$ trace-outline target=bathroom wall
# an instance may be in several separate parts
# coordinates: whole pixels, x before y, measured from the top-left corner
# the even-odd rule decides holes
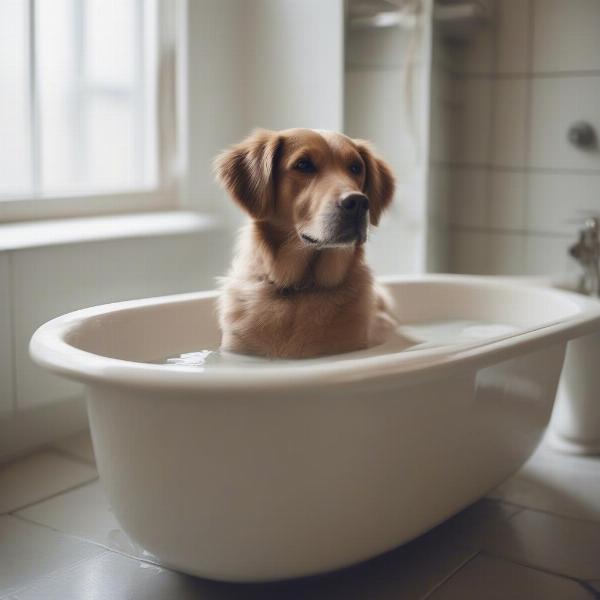
[[[187,46],[187,89],[188,123],[186,128],[189,171],[186,175],[184,199],[187,206],[195,210],[217,213],[235,228],[242,222],[242,213],[214,182],[211,165],[216,154],[227,146],[243,138],[254,128],[279,129],[301,126],[337,130],[342,128],[344,0],[306,0],[299,2],[291,0],[194,0],[187,3],[188,17]]]
[[[67,312],[108,302],[213,288],[215,279],[226,267],[231,242],[228,232],[206,217],[184,213],[163,213],[128,216],[91,218],[62,221],[4,225],[0,239],[0,461],[22,451],[88,427],[82,386],[50,374],[33,363],[27,351],[31,335],[42,323]]]
[[[230,260],[235,229],[243,215],[214,183],[211,166],[215,153],[248,133],[254,127],[281,128],[301,125],[334,129],[342,128],[343,30],[343,0],[307,0],[303,2],[274,0],[195,0],[187,3],[184,105],[188,107],[184,128],[188,168],[183,187],[183,204],[199,213],[148,214],[2,226],[0,233],[0,461],[12,455],[87,427],[82,386],[51,375],[35,365],[28,356],[28,342],[35,329],[47,320],[78,308],[120,300],[213,288],[215,276],[224,274]]]
[[[446,171],[449,179],[449,268],[455,272],[514,274],[555,274],[577,271],[577,266],[567,255],[567,248],[576,238],[576,229],[587,211],[600,212],[600,152],[578,150],[567,141],[567,130],[574,121],[590,121],[600,132],[600,1],[591,0],[497,0],[493,22],[476,27],[467,45],[445,45],[446,58],[451,63],[454,112],[450,157],[439,156],[438,167]]]
[[[348,21],[345,39],[344,100],[344,132],[351,137],[369,139],[392,167],[397,177],[397,193],[391,208],[371,236],[367,249],[371,264],[378,274],[422,272],[425,268],[427,223],[426,182],[428,147],[429,66],[430,46],[431,2],[425,0],[415,5],[419,10],[403,24],[386,27],[354,26]]]

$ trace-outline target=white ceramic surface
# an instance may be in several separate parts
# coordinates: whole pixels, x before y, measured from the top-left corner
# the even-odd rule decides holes
[[[600,329],[596,328],[592,333],[573,340],[568,344],[565,360],[553,412],[547,434],[547,441],[554,449],[572,454],[591,455],[600,455],[600,373],[598,369],[600,358]],[[524,277],[520,278],[508,277],[503,281],[538,286],[546,286],[571,291],[577,289],[578,277],[566,276],[562,277]],[[600,300],[590,297],[588,301],[600,305]]]
[[[345,355],[314,361],[287,361],[257,368],[253,363],[210,370],[143,362],[217,345],[219,336],[214,313],[215,293],[200,293],[120,303],[79,311],[49,322],[37,331],[31,342],[32,356],[44,367],[87,384],[89,414],[99,471],[114,512],[125,530],[166,565],[197,575],[231,581],[273,580],[328,571],[374,556],[412,539],[478,499],[515,471],[535,449],[550,415],[567,341],[600,327],[600,305],[570,293],[461,276],[420,276],[386,280],[397,302],[397,316],[403,324],[456,318],[516,325],[521,332],[495,338],[407,352]]]
[[[554,409],[548,434],[548,442],[559,450],[577,454],[600,454],[600,371],[598,367],[600,359],[600,331],[595,332],[569,343]]]

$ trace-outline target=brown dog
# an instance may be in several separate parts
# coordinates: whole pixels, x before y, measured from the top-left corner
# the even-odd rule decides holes
[[[219,320],[222,331],[222,349],[232,352],[284,358],[303,358],[358,350],[382,342],[393,321],[386,311],[388,306],[364,260],[364,244],[369,224],[377,225],[383,212],[392,201],[394,181],[390,168],[374,154],[368,143],[331,132],[303,129],[293,129],[280,132],[257,130],[248,138],[219,155],[215,162],[216,176],[232,197],[253,219],[242,231],[236,255],[229,274],[225,279],[219,304]]]

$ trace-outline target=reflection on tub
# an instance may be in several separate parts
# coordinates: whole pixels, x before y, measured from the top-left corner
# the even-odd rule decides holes
[[[504,337],[519,332],[518,328],[511,325],[468,320],[440,320],[399,326],[395,332],[384,344],[367,349],[335,356],[336,360],[353,359],[363,357],[454,345],[463,343]],[[217,369],[221,366],[271,366],[274,360],[260,357],[223,352],[217,349],[204,349],[158,359],[152,363],[198,368],[200,370]],[[330,356],[311,359],[303,359],[301,363],[331,360]],[[293,363],[298,361],[277,359],[277,362]]]

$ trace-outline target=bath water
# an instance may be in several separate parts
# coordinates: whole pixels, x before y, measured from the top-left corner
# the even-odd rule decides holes
[[[401,325],[383,344],[364,350],[331,356],[297,361],[277,359],[277,362],[299,363],[331,361],[333,357],[336,361],[403,352],[411,352],[439,347],[449,347],[454,345],[493,339],[512,335],[519,332],[519,328],[511,325],[468,320],[445,320]],[[234,366],[238,367],[250,366],[254,368],[264,366],[272,366],[275,361],[265,358],[231,353],[213,349],[203,349],[162,358],[154,362],[162,364],[190,368],[196,368],[203,371],[217,369],[222,366],[230,367]]]

